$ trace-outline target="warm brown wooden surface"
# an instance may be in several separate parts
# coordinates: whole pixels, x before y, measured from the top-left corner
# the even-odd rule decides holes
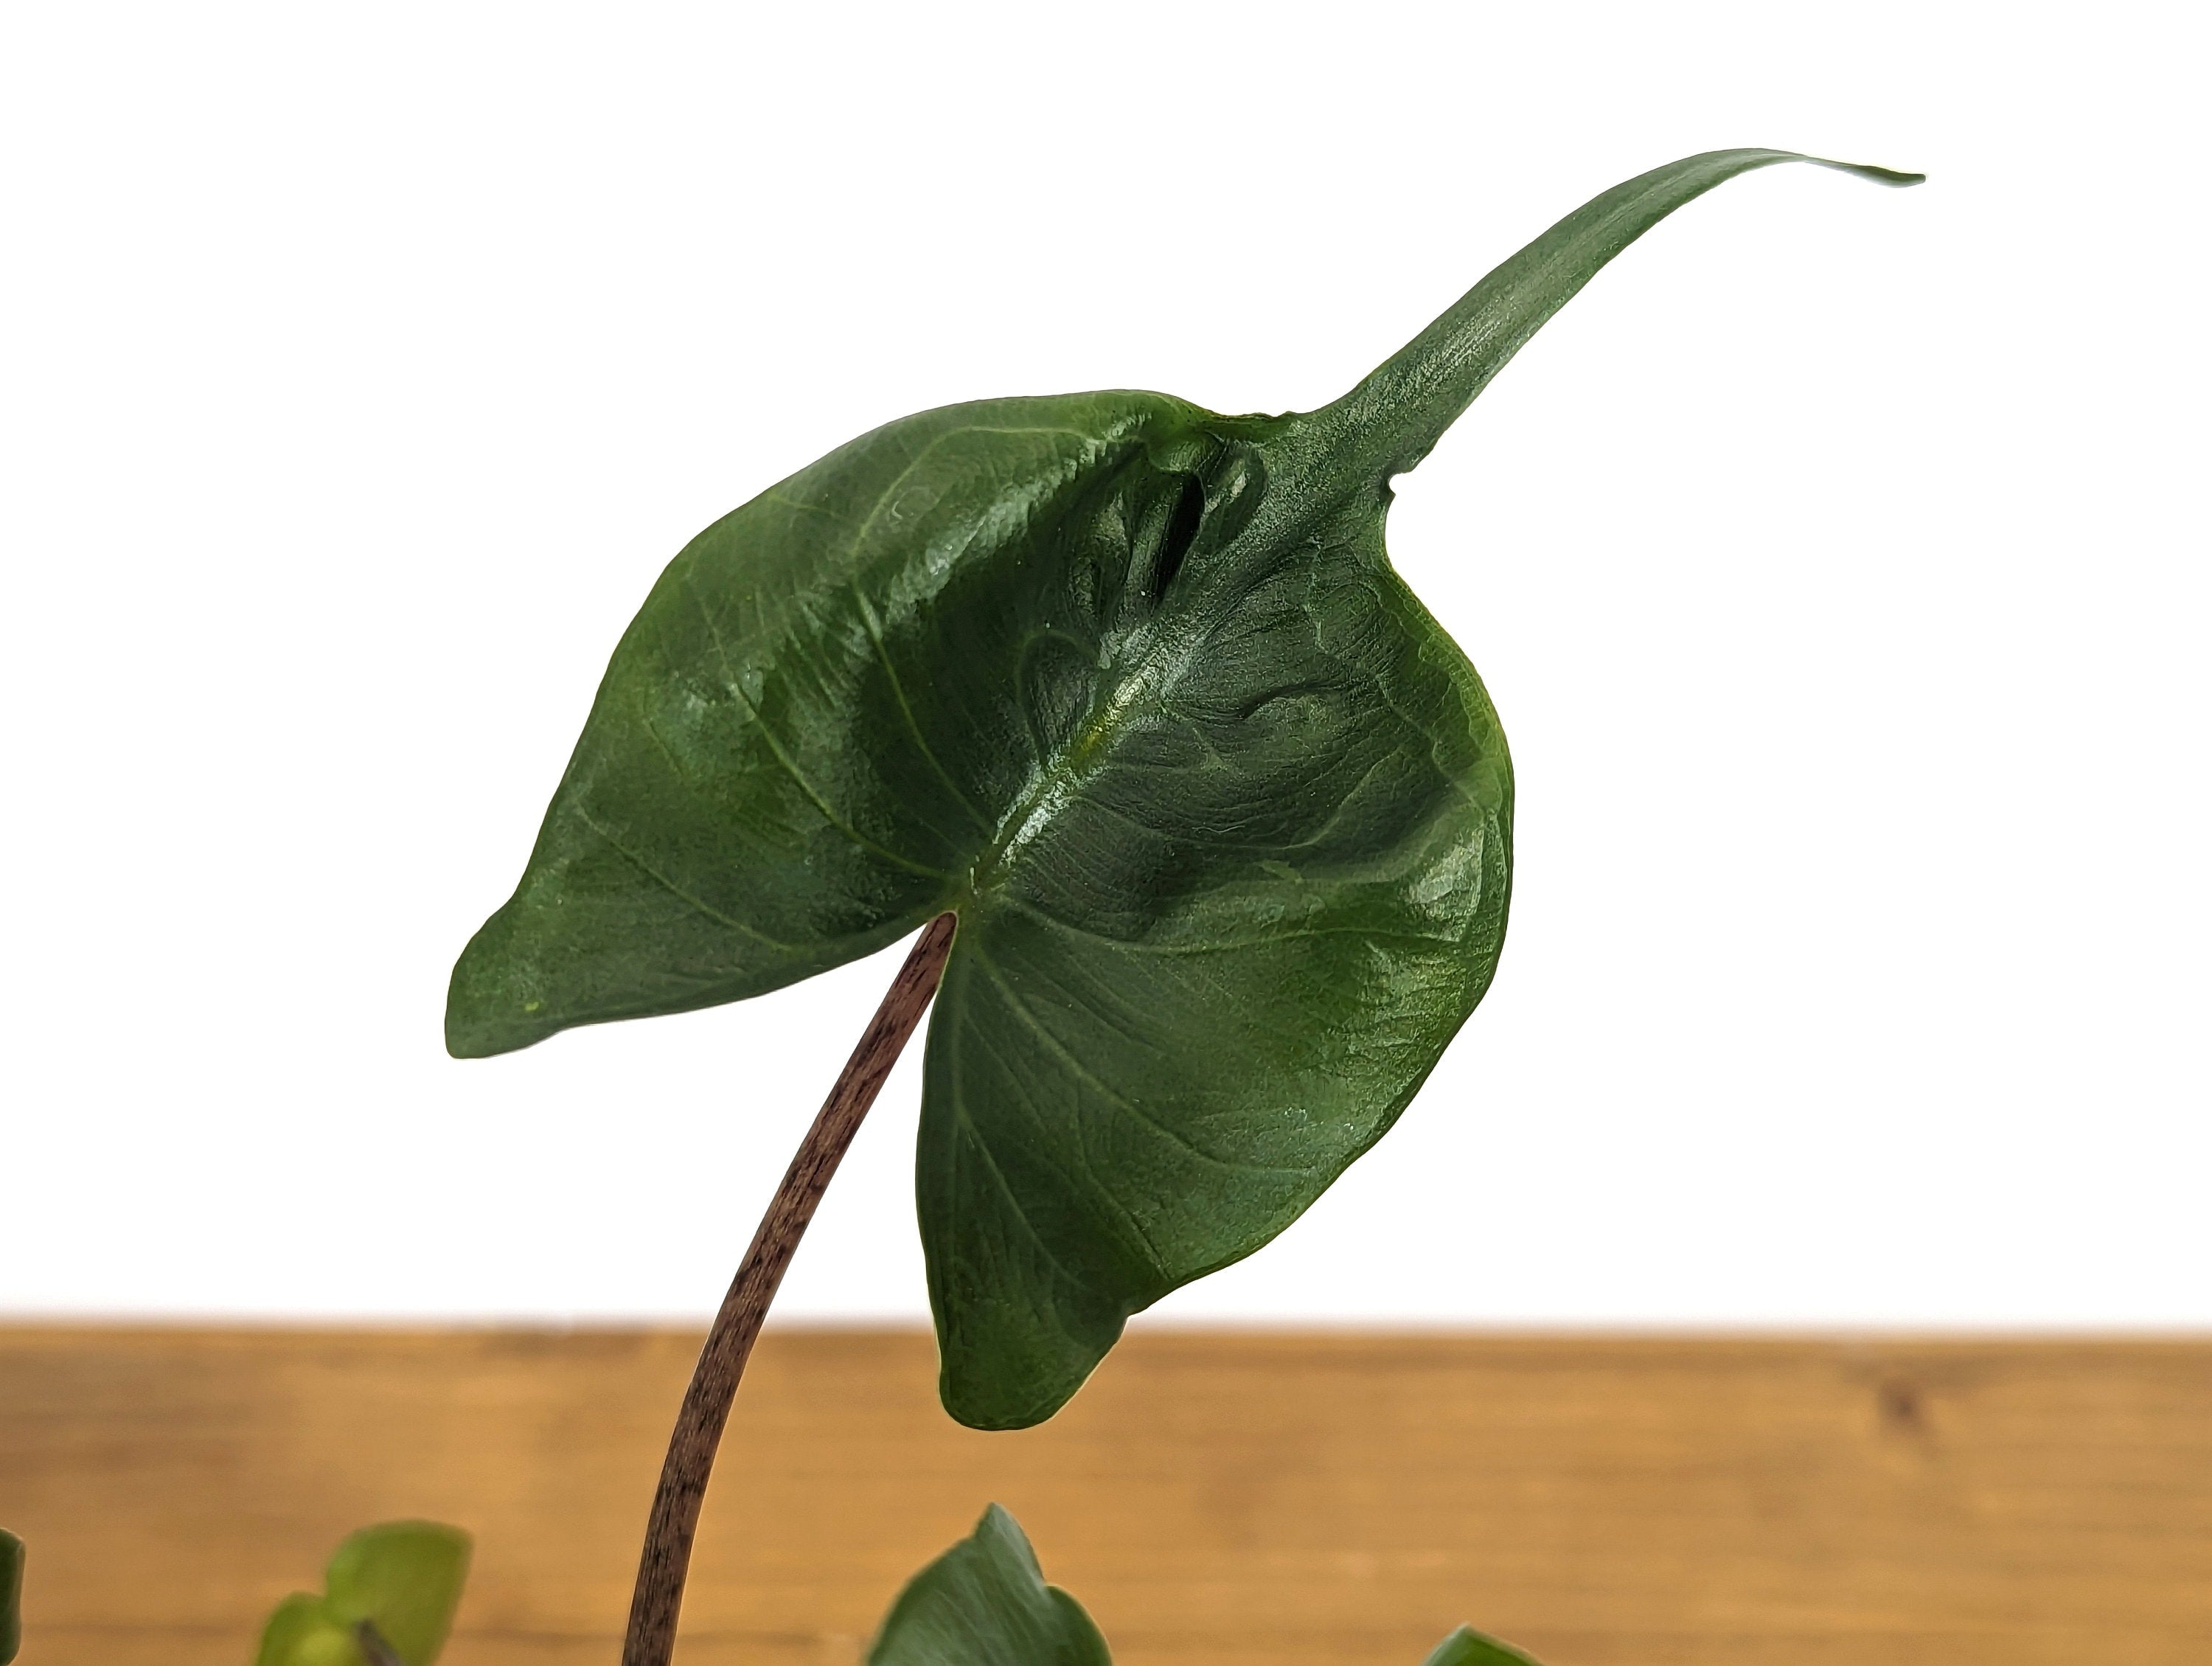
[[[1132,1338],[1060,1419],[1038,1432],[987,1437],[954,1428],[934,1407],[930,1342],[914,1334],[771,1331],[745,1383],[704,1520],[678,1666],[847,1666],[902,1580],[997,1498],[1023,1519],[1051,1577],[1091,1608],[1126,1666],[1410,1665],[1462,1618],[1522,1641],[1554,1666],[2203,1666],[2212,1660],[2212,1344],[1933,1344],[1163,1335]],[[338,1333],[0,1329],[0,1519],[31,1544],[24,1666],[245,1666],[259,1618],[354,1525],[407,1513],[450,1518],[478,1533],[479,1557],[450,1666],[608,1666],[615,1658],[644,1511],[696,1337],[666,1334]]]

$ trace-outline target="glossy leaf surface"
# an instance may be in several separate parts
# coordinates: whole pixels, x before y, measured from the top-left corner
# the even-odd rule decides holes
[[[430,1522],[404,1521],[374,1525],[351,1535],[338,1547],[327,1566],[324,1594],[295,1593],[280,1604],[265,1627],[256,1666],[380,1666],[363,1649],[360,1631],[364,1621],[403,1666],[431,1666],[445,1644],[465,1585],[471,1553],[470,1535],[453,1528]]]
[[[972,1534],[915,1576],[895,1602],[866,1657],[869,1666],[1110,1666],[1105,1642],[1079,1604],[1066,1592],[1045,1583],[1030,1542],[1011,1515],[995,1504],[988,1507]]]
[[[21,1643],[21,1602],[25,1557],[23,1542],[11,1533],[0,1529],[0,1666],[6,1666],[16,1657]]]
[[[1412,466],[1541,322],[1628,241],[1714,184],[1790,155],[1738,150],[1687,159],[1605,193],[1512,258],[1342,400],[1302,416],[1225,418],[1160,394],[1115,392],[986,402],[904,418],[836,451],[707,529],[667,569],[619,645],[516,895],[473,939],[454,971],[447,1037],[457,1055],[498,1053],[580,1023],[683,1010],[762,993],[881,947],[947,908],[961,921],[929,1031],[917,1189],[949,1409],[977,1426],[1021,1426],[1051,1414],[1113,1344],[1129,1313],[1266,1243],[1390,1126],[1490,982],[1506,926],[1512,776],[1499,724],[1473,667],[1390,569],[1382,544],[1390,477]]]

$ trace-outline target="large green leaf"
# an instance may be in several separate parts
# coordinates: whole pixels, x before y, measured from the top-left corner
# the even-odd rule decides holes
[[[710,526],[670,564],[618,647],[517,892],[471,941],[453,972],[447,1039],[459,1056],[509,1050],[577,1024],[696,1007],[767,991],[883,946],[947,908],[961,924],[930,1027],[917,1189],[949,1409],[977,1426],[1018,1426],[1046,1418],[1073,1392],[1136,1310],[1266,1243],[1390,1126],[1488,985],[1505,930],[1512,781],[1503,733],[1474,670],[1388,565],[1382,540],[1390,477],[1412,466],[1533,331],[1610,258],[1663,216],[1733,174],[1794,158],[1770,150],[1693,156],[1607,192],[1512,258],[1346,397],[1315,413],[1226,418],[1160,394],[1115,392],[988,402],[919,414],[862,436]]]
[[[990,1505],[972,1534],[917,1574],[895,1602],[867,1655],[867,1666],[1111,1666],[1107,1645],[1081,1606],[1067,1593],[1045,1583],[1030,1544],[1012,1517],[996,1504]]]
[[[6,1666],[14,1660],[21,1645],[21,1600],[25,1555],[22,1541],[11,1533],[0,1529],[0,1666]]]
[[[362,1626],[372,1626],[375,1641],[403,1666],[430,1666],[444,1646],[465,1581],[471,1551],[470,1535],[455,1528],[423,1521],[398,1521],[362,1529],[341,1543],[327,1566],[324,1595],[296,1593],[277,1606],[264,1632],[255,1666],[384,1666],[363,1647]]]

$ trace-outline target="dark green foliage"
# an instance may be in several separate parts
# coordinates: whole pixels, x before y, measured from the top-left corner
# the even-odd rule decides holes
[[[1793,157],[1748,149],[1691,157],[1608,191],[1518,252],[1341,400],[1310,414],[1227,418],[1157,393],[1113,392],[994,401],[919,414],[865,435],[710,526],[671,563],[619,645],[517,892],[471,941],[453,972],[447,1039],[457,1055],[496,1054],[579,1024],[698,1007],[765,992],[882,947],[948,908],[961,922],[929,1031],[917,1189],[949,1410],[976,1426],[1019,1426],[1048,1417],[1078,1387],[1137,1310],[1267,1243],[1391,1125],[1489,985],[1506,927],[1513,782],[1503,733],[1474,670],[1390,568],[1382,539],[1391,477],[1413,466],[1523,342],[1607,260],[1665,215],[1732,175]]]
[[[255,1666],[382,1666],[364,1647],[361,1627],[366,1622],[392,1656],[406,1666],[431,1666],[445,1644],[465,1584],[471,1553],[470,1535],[454,1528],[428,1522],[401,1521],[366,1528],[347,1537],[327,1565],[325,1594],[295,1593],[277,1607],[264,1630]]]
[[[1444,1639],[1426,1659],[1423,1666],[1539,1666],[1534,1657],[1510,1645],[1462,1626]]]
[[[21,1597],[26,1552],[22,1541],[12,1534],[0,1529],[0,1666],[6,1666],[15,1658],[21,1643]]]
[[[989,1506],[973,1533],[915,1575],[894,1603],[869,1651],[866,1666],[1111,1666],[1106,1644],[1079,1604],[1063,1590],[1046,1584],[1029,1541],[1012,1516],[995,1504]]]
[[[988,1509],[973,1534],[915,1576],[895,1602],[867,1656],[867,1666],[1111,1666],[1108,1645],[1078,1602],[1065,1591],[1045,1583],[1030,1542],[1012,1517],[995,1503]],[[1530,1656],[1463,1626],[1443,1640],[1423,1666],[1538,1666]]]

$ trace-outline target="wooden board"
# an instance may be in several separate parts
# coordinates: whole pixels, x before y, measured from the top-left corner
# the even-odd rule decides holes
[[[2212,1343],[2002,1344],[1170,1334],[1133,1337],[1060,1420],[1026,1433],[983,1436],[953,1426],[934,1406],[931,1343],[920,1334],[772,1331],[744,1387],[704,1523],[679,1663],[849,1666],[900,1582],[998,1499],[1024,1522],[1051,1577],[1091,1607],[1125,1666],[1410,1666],[1462,1618],[1524,1643],[1553,1666],[2203,1666],[2212,1660]],[[454,1520],[479,1535],[478,1561],[449,1666],[612,1666],[644,1507],[696,1338],[672,1333],[406,1333],[0,1329],[0,1520],[30,1542],[25,1666],[245,1666],[260,1618],[354,1525],[410,1513]]]

